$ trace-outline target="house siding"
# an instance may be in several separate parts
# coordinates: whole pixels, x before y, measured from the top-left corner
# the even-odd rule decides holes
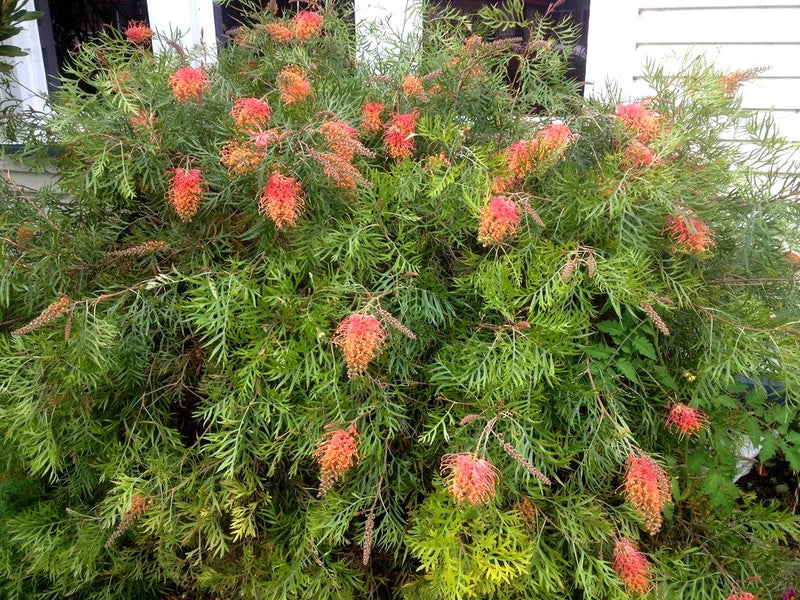
[[[623,98],[630,99],[647,96],[650,92],[643,78],[645,63],[656,60],[674,69],[686,57],[705,56],[723,71],[744,71],[751,68],[768,67],[768,69],[741,87],[743,107],[772,114],[783,136],[800,144],[800,1],[796,0],[616,0],[592,0],[588,37],[587,95],[603,95],[606,80],[617,86]]]

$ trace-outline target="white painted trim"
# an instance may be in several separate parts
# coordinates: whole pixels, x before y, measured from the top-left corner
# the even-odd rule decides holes
[[[147,0],[150,28],[165,36],[176,40],[183,46],[189,49],[198,46],[205,46],[205,62],[215,62],[217,49],[215,12],[212,0]],[[158,52],[165,51],[166,45],[160,40],[155,40],[154,49]]]

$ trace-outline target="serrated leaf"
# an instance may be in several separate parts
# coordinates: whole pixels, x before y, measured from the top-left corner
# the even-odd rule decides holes
[[[792,469],[797,472],[800,472],[800,447],[788,443],[783,438],[780,442],[780,446],[784,456],[789,463]]]
[[[596,328],[600,331],[609,334],[613,336],[618,336],[623,334],[624,330],[618,322],[605,320],[607,321],[601,321],[596,324]]]
[[[635,369],[631,363],[624,359],[622,357],[615,362],[616,366],[623,375],[628,379],[633,382],[638,383],[639,379]]]
[[[649,340],[642,336],[637,336],[633,338],[632,343],[634,347],[640,354],[649,358],[656,361],[656,355],[655,348]]]
[[[688,457],[687,464],[690,474],[694,474],[698,473],[701,469],[707,465],[709,461],[709,457],[707,453],[703,451],[699,451],[693,453]]]
[[[776,453],[778,446],[778,440],[773,436],[764,436],[761,441],[761,450],[759,454],[759,459],[763,462],[770,460]]]

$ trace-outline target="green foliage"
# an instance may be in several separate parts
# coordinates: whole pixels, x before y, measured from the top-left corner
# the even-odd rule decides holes
[[[797,507],[735,485],[737,455],[747,439],[759,446],[766,469],[800,468],[800,366],[798,280],[790,249],[800,249],[798,170],[770,120],[748,114],[726,87],[723,74],[696,60],[675,75],[651,65],[652,100],[640,109],[658,124],[649,138],[613,115],[619,99],[582,100],[565,76],[573,27],[526,15],[517,1],[469,17],[445,10],[431,15],[418,46],[388,39],[391,51],[359,62],[347,22],[325,9],[323,33],[304,41],[273,41],[275,24],[291,27],[291,18],[258,13],[212,63],[201,48],[152,52],[113,33],[81,46],[38,134],[61,150],[51,158],[40,143],[27,149],[30,162],[52,161],[60,174],[58,189],[32,193],[4,184],[0,222],[0,597],[18,599],[266,598],[623,599],[630,595],[613,566],[615,539],[629,537],[652,562],[652,597],[716,599],[740,588],[778,598],[799,567]],[[651,537],[623,485],[629,455],[652,456],[665,470],[672,493],[659,534]],[[441,457],[457,454],[492,465],[482,481],[483,502],[455,501],[463,486]],[[198,169],[205,181],[196,213],[177,215],[176,169]],[[197,99],[177,102],[169,78],[188,64],[203,64],[209,85]],[[380,321],[380,351],[371,357],[340,325],[354,312]],[[275,171],[300,183],[305,196],[286,224],[273,214],[292,200],[264,192]],[[231,110],[241,97],[267,100],[272,116],[257,127],[237,128]],[[331,119],[347,123],[358,137],[340,134],[356,153],[326,164],[319,155],[333,152],[321,129]],[[277,80],[288,66],[303,68],[313,92],[302,102],[286,103]],[[683,438],[664,419],[677,403],[703,411],[709,421]],[[487,226],[492,196],[508,201],[517,219],[505,231]],[[383,129],[370,132],[362,113],[365,102],[383,102]],[[388,120],[416,111],[416,128],[390,140]],[[526,169],[510,160],[520,139],[540,144]],[[527,45],[488,38],[513,26],[531,31]],[[254,163],[228,164],[231,140],[256,153]],[[413,141],[406,158],[390,156],[390,145]],[[653,155],[645,161],[633,155],[637,142]],[[749,144],[728,144],[732,129]],[[339,464],[325,454],[340,443]],[[349,439],[359,456],[340,454]],[[565,129],[561,142],[542,136]]]

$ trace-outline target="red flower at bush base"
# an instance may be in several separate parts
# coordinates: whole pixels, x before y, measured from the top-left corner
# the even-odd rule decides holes
[[[380,131],[383,127],[383,123],[381,119],[381,115],[384,109],[384,105],[380,103],[365,103],[363,110],[363,116],[361,124],[361,127],[364,132],[368,134],[374,134]]]
[[[384,135],[384,140],[388,149],[390,156],[396,159],[401,159],[409,157],[412,153],[414,149],[414,140],[413,136],[415,129],[418,112],[415,111],[410,113],[397,114],[393,114],[391,120],[387,123]]]
[[[457,453],[445,455],[442,460],[441,469],[444,476],[446,471],[445,484],[452,497],[458,502],[467,502],[473,505],[478,505],[491,501],[494,497],[496,492],[495,488],[498,475],[494,466],[487,459],[480,459],[470,453]]]
[[[485,246],[491,244],[500,245],[506,237],[514,235],[520,223],[521,219],[517,205],[513,200],[501,196],[491,197],[488,204],[481,209],[480,221],[478,231],[478,241]]]
[[[203,93],[210,83],[203,68],[186,66],[179,69],[170,75],[168,82],[172,90],[176,101],[183,103],[196,100],[201,100]]]
[[[153,38],[153,30],[143,21],[138,21],[130,20],[124,33],[128,42],[137,45],[142,45],[147,43]]]
[[[613,567],[629,592],[635,594],[645,594],[651,587],[652,564],[648,560],[637,548],[635,544],[625,537],[616,542],[613,555]]]
[[[725,600],[755,600],[755,596],[751,593],[747,592],[734,592]]]
[[[615,117],[624,124],[625,128],[631,133],[635,135],[637,140],[644,144],[649,143],[660,134],[661,130],[660,116],[657,112],[646,109],[641,102],[626,104],[618,104],[615,108]]]
[[[667,218],[667,227],[670,235],[680,250],[687,253],[691,253],[700,254],[705,252],[715,243],[713,237],[713,230],[702,221],[698,219],[692,211],[687,211],[681,216],[671,216]]]
[[[359,434],[355,426],[352,425],[345,429],[338,429],[334,431],[328,431],[318,445],[314,455],[317,459],[320,471],[321,482],[318,497],[324,496],[339,480],[345,472],[349,469],[359,460],[358,445]]]
[[[259,202],[259,213],[267,216],[274,222],[276,229],[283,229],[289,226],[295,226],[298,216],[302,213],[304,202],[304,194],[300,182],[291,177],[285,176],[276,170],[271,175],[261,194]]]
[[[708,417],[702,410],[680,403],[676,403],[671,408],[666,420],[666,426],[672,433],[679,432],[681,438],[685,435],[694,435],[708,425]]]
[[[323,18],[319,13],[311,11],[301,11],[292,18],[290,27],[296,39],[300,41],[307,41],[312,39],[321,33],[323,25]]]
[[[628,501],[642,518],[650,534],[655,535],[659,530],[663,521],[662,512],[665,505],[671,502],[670,485],[665,472],[650,456],[637,456],[630,454],[627,460],[626,471],[623,485]]]
[[[340,322],[334,334],[333,343],[341,348],[346,362],[349,377],[354,378],[365,371],[370,361],[375,358],[386,338],[387,332],[378,319],[373,315],[361,313],[353,313]]]
[[[178,215],[184,221],[190,221],[196,214],[201,200],[206,188],[204,179],[199,169],[188,169],[174,168],[167,172],[167,176],[171,176],[170,186],[167,193],[167,197]]]
[[[272,40],[279,43],[285,43],[294,40],[294,32],[283,23],[273,22],[265,25],[266,32]]]
[[[240,98],[235,101],[231,113],[235,124],[239,129],[247,131],[260,131],[267,123],[271,117],[271,108],[267,102],[257,98],[247,97],[249,98]]]
[[[276,82],[282,99],[286,104],[291,105],[301,102],[311,94],[311,85],[306,76],[305,72],[300,67],[294,66],[287,66],[277,75]]]

